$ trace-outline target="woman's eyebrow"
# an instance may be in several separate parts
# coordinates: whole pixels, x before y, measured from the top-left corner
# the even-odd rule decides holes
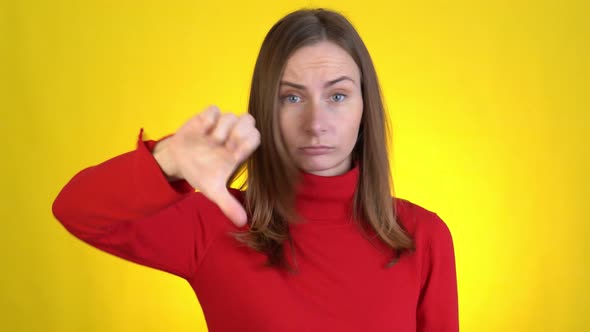
[[[356,85],[356,82],[351,78],[347,76],[342,76],[340,77],[335,79],[327,82],[324,86],[324,88],[326,88],[335,84],[342,81],[347,80],[351,81],[352,83]],[[290,86],[297,89],[302,90],[306,90],[306,86],[287,81],[281,81],[280,84],[281,86],[284,85]]]

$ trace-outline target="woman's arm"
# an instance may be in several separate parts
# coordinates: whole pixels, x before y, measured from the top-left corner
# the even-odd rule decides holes
[[[194,211],[196,207],[190,202],[195,194],[193,188],[184,180],[169,183],[151,152],[158,142],[152,141],[143,142],[140,133],[137,149],[83,170],[76,174],[61,191],[53,203],[53,213],[68,231],[82,240],[100,249],[134,262],[164,270],[186,278],[192,273],[195,251],[200,244],[196,242],[195,232],[204,232]]]
[[[246,212],[239,201],[240,191],[227,189],[227,182],[232,173],[260,144],[260,135],[255,126],[254,119],[248,114],[238,117],[230,113],[222,115],[217,107],[210,107],[204,111],[192,117],[173,135],[158,143],[142,141],[140,133],[137,149],[81,171],[62,189],[53,204],[53,212],[57,219],[73,234],[91,245],[129,260],[160,269],[187,278],[192,275],[196,264],[221,225],[220,220],[212,220],[210,207],[214,204],[239,227],[247,224]],[[180,179],[169,184],[169,179]],[[198,189],[200,193],[195,193],[193,188]]]
[[[433,222],[428,226],[431,226],[429,243],[424,264],[423,282],[417,312],[417,331],[422,332],[459,332],[458,303],[457,284],[455,260],[453,241],[450,231],[447,226],[437,214],[434,214]]]

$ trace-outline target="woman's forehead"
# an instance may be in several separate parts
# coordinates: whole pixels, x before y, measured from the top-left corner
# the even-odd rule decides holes
[[[343,49],[337,45],[331,42],[322,42],[320,43],[303,47],[294,52],[292,56],[287,61],[282,79],[284,80],[307,81],[316,81],[320,80],[329,81],[345,76],[350,77],[353,81],[358,82],[360,75],[360,71],[353,58]]]

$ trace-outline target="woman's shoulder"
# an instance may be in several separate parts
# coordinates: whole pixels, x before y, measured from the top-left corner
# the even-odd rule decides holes
[[[445,221],[437,213],[407,199],[396,197],[394,197],[394,202],[397,220],[400,225],[413,237],[416,242],[426,241],[429,242],[434,238],[445,238],[449,240],[451,239],[450,231]]]

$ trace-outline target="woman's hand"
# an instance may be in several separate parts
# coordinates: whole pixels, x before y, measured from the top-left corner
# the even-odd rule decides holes
[[[159,142],[153,152],[154,157],[169,180],[184,179],[192,186],[200,191],[213,202],[218,205],[225,215],[239,227],[244,226],[247,221],[246,213],[242,205],[230,194],[226,185],[229,178],[240,163],[253,153],[260,144],[260,132],[256,129],[254,118],[249,114],[238,116],[231,113],[222,114],[217,107],[211,106],[189,120],[173,135]]]

